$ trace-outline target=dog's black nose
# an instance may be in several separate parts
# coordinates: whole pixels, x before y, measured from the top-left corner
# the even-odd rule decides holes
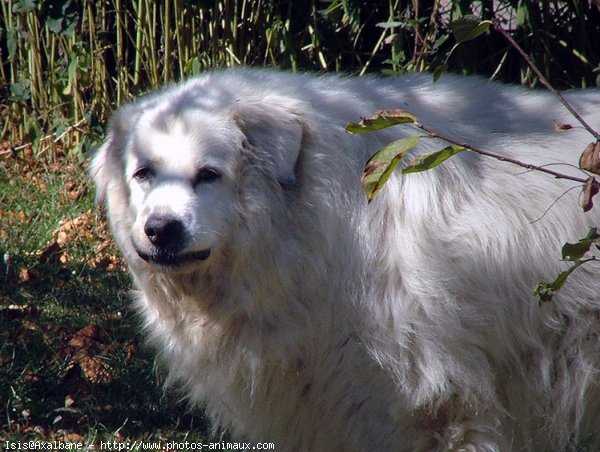
[[[144,226],[144,231],[152,244],[160,248],[171,248],[179,246],[182,242],[184,231],[184,227],[181,221],[169,215],[157,215],[159,214],[149,216]]]

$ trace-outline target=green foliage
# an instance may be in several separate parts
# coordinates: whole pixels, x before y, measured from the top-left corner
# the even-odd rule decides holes
[[[488,31],[492,23],[490,20],[482,20],[471,14],[459,18],[451,23],[450,27],[457,44],[463,43],[474,39]]]
[[[393,142],[385,146],[372,155],[365,165],[362,182],[368,201],[372,200],[388,180],[397,166],[405,157],[408,152],[417,145],[421,138],[416,134]],[[360,134],[373,132],[397,125],[404,124],[418,124],[416,116],[406,111],[395,109],[381,110],[369,116],[362,118],[360,122],[347,124],[346,131],[355,134]],[[424,171],[432,169],[458,153],[468,149],[458,145],[450,145],[440,150],[420,155],[416,157],[402,169],[402,173],[411,173]]]
[[[600,236],[598,233],[597,228],[590,228],[586,237],[580,240],[576,243],[566,243],[562,249],[562,256],[563,260],[574,262],[580,261],[591,248],[594,243],[599,250],[600,248],[597,244],[600,243]]]
[[[381,110],[369,116],[364,118],[358,123],[349,123],[346,127],[346,131],[355,134],[361,134],[371,132],[400,124],[412,123],[416,122],[416,116],[408,112],[396,109],[392,110]]]
[[[593,37],[600,35],[600,12],[591,2],[569,3],[500,0],[495,2],[380,0],[267,0],[263,1],[235,0],[153,2],[148,0],[111,0],[100,2],[88,0],[8,0],[0,4],[0,138],[16,144],[27,142],[41,143],[60,123],[65,127],[80,124],[60,139],[63,145],[75,150],[86,140],[93,140],[97,126],[105,124],[112,109],[132,97],[168,82],[196,74],[213,67],[239,65],[270,66],[294,70],[342,71],[362,74],[369,71],[396,74],[417,70],[435,70],[436,77],[446,70],[483,73],[512,82],[537,83],[535,76],[504,40],[488,29],[490,20],[498,20],[518,40],[545,75],[560,87],[593,85],[599,73],[600,42]]]
[[[448,63],[453,53],[462,43],[473,40],[488,31],[492,23],[490,20],[481,20],[472,14],[468,14],[455,20],[450,23],[450,28],[454,37],[456,42],[455,44],[446,55],[445,62],[433,70],[434,81],[437,81],[442,74],[448,70]]]
[[[562,260],[573,262],[572,266],[558,275],[551,283],[540,283],[535,290],[535,294],[539,297],[540,301],[545,302],[552,300],[553,296],[562,288],[570,275],[578,268],[585,263],[596,260],[595,256],[585,258],[591,249],[593,245],[600,251],[600,235],[597,228],[590,228],[586,237],[575,243],[565,243],[562,249]]]
[[[435,167],[457,154],[467,150],[465,147],[456,145],[450,145],[438,151],[424,154],[418,156],[408,165],[401,171],[404,173],[410,173],[426,171]]]
[[[369,202],[371,201],[391,176],[398,163],[405,157],[406,153],[418,144],[420,136],[409,136],[409,137],[395,141],[387,145],[378,151],[368,160],[363,173],[363,186]]]

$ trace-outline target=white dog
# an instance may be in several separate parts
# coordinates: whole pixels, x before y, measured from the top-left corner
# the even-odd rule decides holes
[[[580,267],[552,301],[540,304],[532,292],[538,283],[551,280],[569,265],[560,261],[561,244],[584,237],[591,226],[600,226],[598,208],[585,215],[578,205],[578,185],[465,151],[430,171],[412,174],[396,173],[370,205],[361,188],[361,173],[369,155],[395,139],[420,133],[410,124],[362,136],[346,133],[345,125],[382,108],[399,108],[415,114],[421,123],[468,144],[539,165],[557,163],[576,165],[581,152],[593,139],[552,95],[447,75],[434,84],[429,75],[413,75],[398,80],[285,74],[260,70],[239,69],[209,73],[144,98],[117,111],[92,167],[100,201],[106,198],[111,226],[141,291],[136,298],[151,338],[170,368],[170,383],[176,384],[217,423],[238,438],[274,442],[278,451],[566,450],[580,446],[600,448],[600,279],[594,263]],[[567,93],[568,100],[597,129],[600,125],[600,91]],[[445,147],[442,141],[423,138],[413,155]],[[576,126],[567,132],[553,131],[553,120]],[[555,169],[586,177],[567,166]]]

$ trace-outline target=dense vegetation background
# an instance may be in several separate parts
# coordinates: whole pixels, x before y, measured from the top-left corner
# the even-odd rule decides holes
[[[37,141],[51,133],[61,134],[72,125],[94,127],[105,123],[111,110],[127,99],[172,80],[177,80],[216,66],[247,65],[269,66],[300,71],[341,71],[360,74],[367,72],[394,74],[417,70],[432,70],[443,62],[446,53],[454,43],[449,28],[452,21],[466,14],[497,20],[510,32],[548,78],[559,88],[595,85],[599,73],[600,39],[600,14],[597,1],[449,0],[253,0],[176,1],[124,0],[89,1],[85,0],[4,0],[0,13],[0,114],[3,119],[0,134],[4,139]],[[448,61],[450,71],[482,74],[509,82],[536,85],[537,81],[521,58],[498,33],[491,32],[460,48]],[[76,143],[82,137],[73,133]]]
[[[450,52],[455,43],[450,24],[468,14],[495,21],[516,40],[556,88],[596,86],[600,80],[600,2],[596,0],[546,1],[512,0],[326,0],[179,0],[154,2],[149,0],[4,0],[0,1],[0,169],[0,439],[38,438],[88,441],[138,438],[167,440],[177,438],[204,438],[211,435],[201,413],[185,413],[185,406],[160,392],[151,354],[138,344],[139,323],[127,307],[127,276],[102,219],[93,207],[93,194],[85,176],[85,150],[100,140],[110,112],[118,105],[146,91],[214,67],[240,65],[267,66],[296,71],[367,73],[394,75],[410,71],[433,71],[439,68],[539,87],[539,81],[512,46],[494,28]]]

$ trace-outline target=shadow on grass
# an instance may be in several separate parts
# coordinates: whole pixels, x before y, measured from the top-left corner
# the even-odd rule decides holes
[[[64,266],[54,258],[40,264],[39,256],[9,256],[1,249],[4,259],[0,264],[0,408],[5,427],[0,431],[0,437],[21,439],[29,437],[52,438],[72,432],[89,439],[159,438],[167,440],[184,436],[205,439],[210,436],[210,426],[201,412],[188,413],[186,401],[177,400],[177,393],[162,390],[162,371],[155,365],[153,353],[143,345],[141,323],[129,306],[129,277],[124,271],[95,268],[77,261]]]

